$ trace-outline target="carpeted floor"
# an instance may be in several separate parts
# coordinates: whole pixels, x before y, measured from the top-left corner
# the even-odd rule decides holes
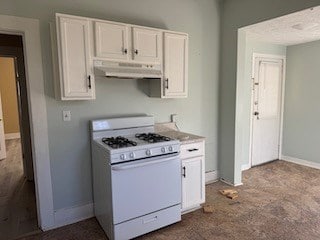
[[[240,197],[236,200],[228,199],[218,193],[219,189],[230,188],[226,184],[219,182],[206,186],[207,202],[214,205],[215,209],[214,214],[205,214],[200,210],[184,215],[181,222],[138,238],[142,240],[150,239],[159,240],[196,240],[200,239],[223,240],[235,239],[240,240],[257,240],[262,239],[279,240],[320,240],[320,170],[305,167],[282,161],[276,161],[265,165],[253,168],[243,173],[243,181],[244,185],[237,188]],[[107,239],[94,218],[85,221],[47,232],[25,238],[27,240],[53,239],[58,240],[79,239],[94,240]]]

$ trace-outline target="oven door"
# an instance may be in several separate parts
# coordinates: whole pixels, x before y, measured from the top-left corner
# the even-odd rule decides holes
[[[112,171],[112,187],[113,223],[116,224],[163,209],[179,204],[181,204],[181,164],[179,156],[169,156],[152,158],[114,165],[111,167]]]

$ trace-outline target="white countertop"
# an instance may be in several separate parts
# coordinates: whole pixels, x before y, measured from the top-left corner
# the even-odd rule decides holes
[[[179,131],[175,123],[170,122],[168,123],[157,123],[155,126],[155,131],[160,134],[168,137],[174,139],[178,140],[182,143],[180,144],[187,144],[196,142],[200,142],[205,140],[205,137]]]

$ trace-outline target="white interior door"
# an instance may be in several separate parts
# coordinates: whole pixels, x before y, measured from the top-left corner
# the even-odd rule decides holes
[[[255,57],[254,62],[254,83],[253,106],[252,147],[252,166],[262,164],[279,158],[280,138],[281,109],[282,105],[282,91],[283,69],[283,59]]]
[[[3,115],[2,110],[1,93],[0,96],[0,160],[6,158],[6,154],[5,137],[4,130]]]

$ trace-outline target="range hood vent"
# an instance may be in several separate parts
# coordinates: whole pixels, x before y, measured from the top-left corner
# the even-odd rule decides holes
[[[104,61],[100,61],[96,60],[95,62],[94,60],[94,71],[96,76],[100,76],[114,78],[128,78],[132,79],[151,78],[157,78],[157,79],[162,77],[161,65],[159,64],[143,64],[124,62]]]

